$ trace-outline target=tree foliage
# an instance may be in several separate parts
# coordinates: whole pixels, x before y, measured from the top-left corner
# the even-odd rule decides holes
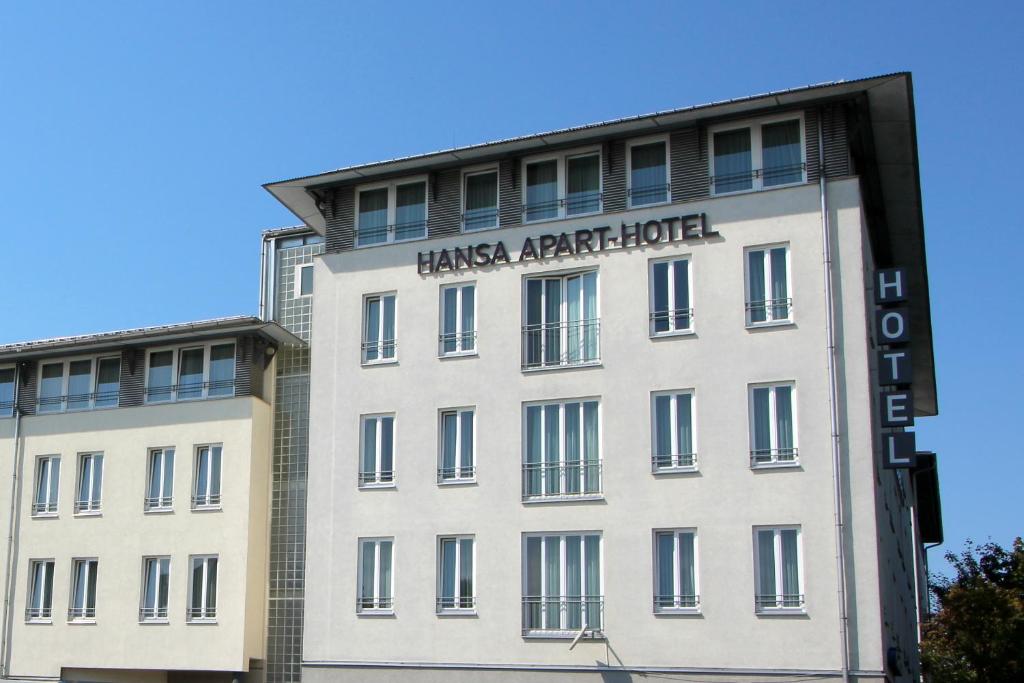
[[[993,542],[972,547],[969,540],[962,554],[947,553],[946,558],[955,570],[957,576],[933,578],[930,588],[939,610],[924,626],[921,647],[922,664],[932,683],[1019,683],[1024,680],[1024,541],[1018,536],[1010,551]]]

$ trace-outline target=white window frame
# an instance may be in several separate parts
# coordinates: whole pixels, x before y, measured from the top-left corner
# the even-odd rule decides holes
[[[28,589],[26,593],[26,600],[25,621],[29,623],[43,623],[48,624],[52,623],[53,593],[55,574],[55,558],[33,558],[29,560],[28,583]],[[43,596],[36,595],[36,574],[40,566],[49,567],[49,594],[45,593],[46,588],[44,579]]]
[[[603,446],[603,410],[601,398],[597,396],[524,402],[522,406],[521,445],[522,482],[521,487],[523,503],[529,504],[604,499]],[[598,433],[597,437],[598,457],[596,462],[598,485],[596,492],[586,492],[587,467],[582,459],[575,466],[565,459],[566,427],[566,405],[574,403],[580,404],[580,440],[581,458],[583,454],[583,441],[585,430],[583,405],[592,401],[597,404]],[[559,482],[557,493],[547,493],[547,472],[550,468],[546,464],[546,454],[547,443],[544,436],[546,428],[546,413],[544,409],[549,406],[559,406],[559,451],[556,470]],[[541,407],[541,457],[537,463],[527,463],[528,433],[528,411],[529,407]],[[538,466],[540,470],[540,494],[528,494],[527,487],[528,465]],[[569,493],[567,484],[569,480],[566,470],[571,467],[579,468],[579,492]]]
[[[581,531],[527,532],[522,534],[521,545],[521,572],[522,580],[521,589],[524,604],[523,625],[523,637],[528,638],[575,638],[581,636],[588,639],[603,638],[605,625],[604,602],[606,585],[604,580],[605,568],[605,545],[602,531],[594,530]],[[602,624],[599,629],[587,628],[581,633],[578,629],[562,629],[561,624],[565,610],[560,610],[560,619],[559,628],[527,629],[525,622],[525,600],[536,596],[528,596],[528,538],[540,538],[541,559],[541,601],[550,600],[554,597],[547,584],[548,580],[546,569],[547,538],[559,538],[559,584],[557,596],[560,603],[567,599],[567,583],[566,538],[570,536],[581,536],[580,579],[581,592],[585,593],[586,580],[585,537],[595,535],[598,539],[598,555],[600,592],[598,598]],[[583,595],[588,598],[593,596]]]
[[[439,320],[438,355],[443,358],[461,356],[473,356],[478,355],[478,296],[477,281],[470,281],[444,285],[439,288]],[[445,351],[445,342],[444,323],[446,310],[445,299],[445,293],[450,290],[456,290],[456,329],[455,338],[456,350],[448,352]],[[474,291],[473,302],[473,314],[474,326],[471,332],[473,347],[465,350],[466,334],[462,332],[462,325],[464,309],[464,292],[467,287],[472,287]]]
[[[198,444],[194,446],[191,509],[195,511],[210,510],[222,510],[225,457],[223,443],[211,443],[209,444]],[[209,459],[206,491],[198,491],[199,482],[200,462],[204,457]],[[220,449],[220,470],[217,485],[217,493],[213,494],[213,471],[214,449]]]
[[[535,224],[551,221],[573,219],[601,214],[604,210],[604,153],[602,147],[598,145],[578,148],[559,152],[531,156],[523,159],[520,166],[521,176],[521,195],[522,199],[521,214],[523,224]],[[599,180],[598,195],[598,207],[595,211],[568,213],[567,198],[568,187],[567,176],[568,159],[596,155],[598,159]],[[528,220],[527,201],[527,169],[530,165],[556,160],[556,200],[558,204],[556,216]]]
[[[461,200],[460,205],[461,209],[460,224],[463,233],[475,233],[498,229],[501,225],[501,182],[500,167],[493,165],[487,165],[467,168],[462,171],[461,192]],[[466,201],[468,197],[467,182],[470,176],[482,175],[494,173],[496,180],[496,202],[495,207],[496,213],[494,225],[476,228],[468,228],[466,224]]]
[[[627,209],[661,206],[672,202],[671,170],[671,148],[669,134],[662,134],[626,140],[626,185]],[[666,197],[664,201],[639,204],[634,204],[632,197],[632,147],[651,145],[658,142],[663,142],[665,151],[665,175]]]
[[[194,624],[201,623],[216,623],[222,573],[222,568],[218,554],[197,554],[189,556],[188,569],[188,587],[186,613],[186,623]],[[201,605],[197,614],[191,606],[196,588],[194,584],[194,564],[196,560],[201,561],[203,567],[200,599]],[[215,598],[213,607],[206,607],[207,593],[209,589],[209,562],[212,558],[217,561],[217,572],[214,583]]]
[[[74,515],[81,516],[99,515],[102,511],[102,488],[108,474],[103,452],[80,452],[77,458],[77,471],[75,492]],[[86,459],[92,459],[89,474],[89,481],[90,497],[86,500],[78,499],[82,488],[85,465]],[[102,464],[99,486],[96,486],[96,469],[95,465],[97,457]]]
[[[360,185],[355,188],[354,217],[354,248],[359,249],[377,247],[389,244],[418,241],[429,238],[429,212],[431,185],[428,175],[424,174],[387,181]],[[397,201],[397,187],[423,182],[424,188],[424,220],[423,236],[400,239],[396,239]],[[387,218],[385,226],[385,240],[371,244],[359,244],[360,195],[365,192],[382,189],[387,188]]]
[[[174,475],[173,464],[171,475],[171,496],[165,498],[162,494],[164,487],[166,471],[164,461],[168,453],[176,460],[176,448],[173,446],[152,447],[147,450],[147,469],[144,490],[144,512],[150,513],[169,512],[173,511],[174,485]],[[154,499],[149,496],[149,488],[157,456],[160,460],[160,489],[161,495]]]
[[[117,354],[99,354],[101,355],[76,356],[59,359],[46,359],[39,362],[36,370],[37,388],[37,393],[35,402],[37,414],[49,414],[118,408],[118,399],[112,405],[96,406],[98,395],[99,363],[104,360],[117,359],[119,366],[119,385],[118,398],[120,394],[121,368],[121,356]],[[90,390],[87,396],[88,405],[73,408],[68,407],[70,376],[70,364],[83,361],[90,361],[89,384]],[[52,365],[62,365],[62,379],[61,392],[57,400],[56,407],[44,407],[41,396],[43,375],[43,367]],[[46,400],[53,401],[54,397]]]
[[[748,385],[748,435],[751,465],[751,469],[800,467],[799,446],[799,419],[797,405],[797,391],[795,381],[777,381],[773,382],[752,383]],[[755,389],[770,389],[769,410],[770,442],[771,460],[767,462],[755,462],[755,412],[754,393]],[[780,460],[782,454],[778,453],[777,406],[777,387],[790,387],[790,393],[792,421],[792,460]]]
[[[477,563],[476,558],[476,543],[475,536],[471,534],[450,534],[437,536],[437,558],[436,613],[440,616],[448,614],[476,614]],[[455,570],[454,595],[450,598],[443,596],[443,545],[445,541],[455,541]],[[459,577],[462,573],[462,543],[465,539],[471,541],[472,549],[471,555],[472,573],[471,580],[473,589],[471,595],[462,595]],[[449,599],[453,601],[453,605],[443,604]]]
[[[32,492],[31,507],[33,517],[56,517],[59,513],[59,491],[61,463],[61,456],[57,454],[36,456],[34,484]],[[47,461],[46,504],[42,510],[37,501],[39,489],[42,483],[42,469],[43,461]],[[49,503],[50,495],[55,487],[57,491],[57,501],[51,508]],[[55,460],[58,464],[56,482],[54,482],[54,475],[53,464]]]
[[[305,263],[294,266],[293,287],[292,299],[307,299],[313,297],[313,292],[304,295],[301,290],[302,286],[302,278],[303,272],[307,269],[314,269],[314,263]]]
[[[68,623],[95,623],[96,606],[90,612],[87,606],[89,601],[88,590],[89,577],[93,575],[97,577],[95,583],[96,593],[93,597],[94,606],[98,601],[99,586],[98,581],[98,557],[77,557],[72,559],[71,586],[68,603]],[[86,576],[86,586],[83,592],[84,604],[80,607],[75,607],[74,602],[79,573],[78,569],[81,563],[91,563]]]
[[[794,315],[791,252],[790,244],[786,242],[745,247],[743,254],[745,317],[746,328],[752,328],[790,325],[795,322]],[[785,317],[775,318],[773,300],[771,294],[772,269],[771,264],[771,250],[785,248],[785,253],[787,298],[786,307],[788,315]],[[765,307],[766,321],[752,321],[752,306],[757,303],[751,299],[751,278],[749,257],[751,252],[763,252],[765,282],[764,283],[766,299],[762,302]]]
[[[374,615],[390,615],[394,614],[395,589],[396,551],[395,537],[391,536],[381,536],[379,537],[361,537],[357,539],[358,548],[357,555],[356,582],[356,613],[361,616]],[[373,543],[374,555],[374,588],[372,598],[372,606],[363,605],[362,588],[362,573],[364,546],[365,543]],[[380,552],[382,542],[390,542],[391,546],[389,598],[383,598],[381,588],[382,578]],[[388,604],[383,604],[386,599]]]
[[[694,320],[693,261],[690,254],[680,254],[680,255],[649,260],[648,265],[649,299],[649,337],[654,338],[691,335],[695,334]],[[669,323],[669,329],[665,331],[656,331],[655,322],[655,266],[662,263],[668,264],[668,277],[667,288]],[[685,261],[687,265],[687,288],[690,307],[686,309],[676,309],[675,290],[672,286],[677,261]],[[676,328],[676,310],[687,310],[688,327],[683,328]]]
[[[171,557],[163,554],[162,556],[143,556],[142,561],[142,577],[140,592],[139,623],[169,623],[169,611],[170,573]],[[160,605],[159,572],[157,580],[158,584],[155,588],[157,605],[151,613],[145,606],[147,583],[149,579],[149,566],[150,562],[167,563],[168,583],[168,594],[163,596],[165,605],[161,610]]]
[[[557,369],[599,366],[602,362],[601,355],[601,312],[602,308],[601,277],[599,268],[591,267],[579,269],[543,272],[523,276],[521,288],[521,368],[523,372],[546,371]],[[597,315],[592,319],[581,317],[579,321],[587,324],[580,329],[578,352],[585,343],[586,325],[593,325],[596,329],[597,354],[594,359],[583,359],[584,353],[580,353],[580,360],[569,363],[569,325],[575,321],[568,321],[568,280],[574,277],[582,277],[591,273],[595,274],[595,308]],[[541,330],[529,330],[528,315],[529,296],[528,291],[530,281],[539,281],[561,279],[560,289],[559,322],[559,363],[550,363],[546,361],[546,348],[543,341],[547,326],[555,324],[546,320],[547,289],[542,286],[541,315],[545,322],[540,323]],[[542,342],[540,364],[528,364],[528,334],[540,331]],[[583,286],[579,294],[583,296]]]
[[[12,399],[9,407],[0,406],[0,419],[13,417],[15,409],[14,400],[18,393],[17,384],[19,380],[19,376],[15,365],[10,365],[0,364],[0,371],[8,370],[12,371]]]
[[[652,535],[653,563],[653,610],[655,614],[697,614],[701,613],[700,590],[700,561],[699,536],[696,527],[655,528]],[[661,605],[658,598],[668,596],[659,596],[660,574],[659,548],[658,539],[661,534],[672,534],[673,540],[673,583],[674,589],[672,606]],[[680,575],[680,534],[693,534],[693,550],[694,604],[685,606],[676,602],[683,602],[675,598],[682,598]]]
[[[651,461],[653,474],[666,474],[684,472],[698,472],[698,443],[697,402],[695,389],[691,388],[674,390],[660,390],[651,392],[650,404],[651,426]],[[662,466],[658,462],[659,457],[655,452],[657,441],[657,418],[656,399],[662,396],[669,396],[671,400],[670,423],[672,445],[671,464]],[[689,395],[690,401],[691,446],[693,453],[686,454],[679,452],[678,435],[678,426],[679,404],[675,397],[679,395]]]
[[[396,290],[363,295],[361,307],[362,330],[360,348],[360,358],[362,366],[394,364],[398,362],[397,344],[399,318],[398,295]],[[380,312],[380,319],[378,323],[377,357],[369,360],[367,352],[371,343],[368,339],[368,326],[369,322],[368,305],[374,299],[379,300]],[[383,300],[388,297],[394,297],[394,340],[384,340],[384,307]],[[386,346],[390,346],[393,352],[391,357],[384,358],[383,353]]]
[[[476,483],[477,457],[477,431],[476,406],[462,406],[442,409],[438,413],[438,437],[437,484],[443,486],[472,483]],[[445,479],[443,462],[444,452],[444,423],[445,415],[456,414],[456,424],[455,459],[454,476]],[[462,444],[462,424],[466,412],[470,415],[470,419],[473,425],[473,442],[471,446],[472,462],[467,473],[464,467],[460,465]]]
[[[804,557],[802,525],[762,525],[753,527],[754,570],[755,588],[755,612],[761,614],[806,614],[805,576],[803,562]],[[761,584],[760,579],[759,544],[758,531],[773,531],[773,547],[775,571],[774,583],[777,597],[782,595],[783,580],[782,575],[784,564],[782,560],[781,531],[796,530],[797,567],[799,594],[799,606],[781,606],[776,601],[776,606],[769,606],[763,605],[758,593]]]
[[[708,171],[710,180],[710,196],[715,197],[791,187],[807,183],[807,142],[804,115],[802,111],[796,111],[771,116],[719,124],[707,128]],[[764,186],[763,181],[764,162],[762,140],[762,126],[791,121],[799,120],[802,176],[800,181]],[[715,161],[714,138],[717,133],[730,132],[744,129],[750,130],[752,180],[751,188],[720,192],[715,190]]]
[[[238,373],[238,339],[222,339],[208,342],[159,347],[147,349],[144,373],[144,395],[146,404],[161,404],[190,401],[232,398],[236,396],[236,388]],[[210,381],[212,347],[230,345],[234,346],[235,364],[230,394],[210,395]],[[203,348],[203,377],[199,396],[178,397],[180,385],[179,368],[182,351]],[[168,388],[166,399],[155,399],[151,397],[150,374],[150,365],[153,354],[172,351],[171,378],[172,383]],[[190,385],[189,393],[196,389]]]
[[[358,468],[358,487],[362,489],[379,488],[392,488],[396,486],[397,475],[397,414],[393,412],[373,413],[360,415],[359,422],[359,448],[357,460]],[[364,450],[364,427],[367,420],[373,420],[377,422],[377,426],[375,430],[375,468],[372,481],[368,479],[362,469],[362,461]],[[389,472],[382,469],[382,430],[383,418],[392,418],[392,463],[389,480],[385,475]]]

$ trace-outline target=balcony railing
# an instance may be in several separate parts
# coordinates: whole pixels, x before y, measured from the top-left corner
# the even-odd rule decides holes
[[[34,502],[32,505],[32,515],[39,515],[52,514],[58,512],[58,506],[56,501],[49,501],[45,502]]]
[[[205,607],[189,607],[186,611],[186,621],[210,621],[216,619],[216,607],[212,606],[207,606]]]
[[[462,217],[464,230],[471,231],[496,227],[498,223],[498,210],[496,206],[492,208],[487,208],[467,210]]]
[[[649,316],[650,324],[650,335],[653,336],[670,332],[689,331],[691,328],[693,316],[693,308],[677,308],[679,309],[665,310],[652,312]]]
[[[164,496],[150,497],[148,496],[144,498],[144,510],[146,511],[162,509],[170,509],[173,505],[173,496]],[[197,505],[196,501],[202,498],[204,499],[209,497],[194,496],[193,499],[193,505]],[[219,505],[219,495],[218,498],[218,503]]]
[[[586,628],[584,637],[594,638],[602,636],[603,624],[604,598],[598,594],[589,596],[527,596],[522,598],[523,635],[572,635]]]
[[[700,604],[700,600],[698,595],[654,595],[654,611],[686,610],[695,610],[699,608]]]
[[[476,609],[476,596],[460,596],[456,597],[450,596],[446,597],[438,597],[436,600],[436,611],[439,612],[461,610],[471,610]]]
[[[151,386],[146,389],[145,395],[147,403],[169,402],[185,400],[193,400],[207,398],[235,396],[235,379],[229,379],[205,382],[187,382],[174,385]]]
[[[166,605],[165,606],[155,607],[141,607],[139,611],[139,620],[142,621],[165,620],[168,618],[168,609]]]
[[[628,190],[628,194],[631,206],[639,206],[667,202],[669,198],[671,190],[671,183],[658,184],[633,187]]]
[[[383,340],[363,342],[361,346],[362,354],[362,363],[367,364],[389,362],[394,360],[396,356],[397,343],[395,339],[385,339]]]
[[[13,416],[14,407],[14,403],[12,399],[12,401],[0,401],[0,417],[9,417]]]
[[[577,321],[530,324],[522,326],[522,369],[535,369],[578,366],[600,363],[600,320],[595,318]]]
[[[119,389],[109,391],[63,395],[61,396],[40,396],[37,400],[37,412],[41,413],[70,411],[75,410],[87,410],[108,407],[116,407],[119,402]],[[0,414],[4,413],[4,404],[0,404]]]
[[[754,324],[784,320],[790,319],[792,308],[792,298],[778,298],[746,302],[747,324]]]
[[[565,197],[522,204],[522,212],[526,221],[534,221],[559,218],[563,216],[569,216],[600,212],[603,199],[602,193],[595,191],[571,193]]]
[[[759,595],[755,596],[755,608],[757,612],[781,609],[800,609],[804,608],[804,594],[776,594],[774,595]]]
[[[715,194],[761,189],[788,184],[803,182],[806,169],[805,163],[771,167],[764,169],[757,169],[729,174],[724,174],[710,177],[710,184]]]
[[[476,345],[477,331],[470,331],[442,334],[438,335],[439,355],[444,356],[475,351]]]
[[[25,610],[25,619],[30,621],[33,620],[48,620],[52,618],[52,607],[30,607]]]
[[[598,461],[566,461],[554,463],[523,463],[522,496],[523,500],[531,500],[549,498],[566,498],[602,495],[602,463]]]
[[[423,219],[387,225],[359,227],[356,232],[358,246],[364,246],[426,237],[427,220]]]
[[[377,485],[389,485],[394,483],[395,479],[395,472],[392,470],[384,471],[360,472],[358,476],[358,483],[359,487],[371,487]]]
[[[384,598],[383,596],[371,597],[367,596],[358,598],[356,602],[357,611],[372,611],[393,610],[393,598],[389,596]]]
[[[96,613],[95,606],[91,607],[72,607],[68,609],[68,619],[73,621],[78,620],[95,619]]]
[[[651,455],[652,469],[655,472],[672,469],[683,468],[694,469],[697,465],[697,453],[685,453],[683,454],[669,454]]]
[[[751,464],[752,468],[760,465],[781,464],[787,464],[796,463],[798,459],[798,448],[770,448],[768,449],[755,449],[750,452]]]
[[[207,507],[216,507],[221,505],[221,493],[207,493],[205,494],[193,494],[191,498],[191,505],[193,509]]]
[[[457,482],[461,480],[470,480],[475,478],[476,473],[475,466],[468,466],[439,467],[437,471],[437,479],[438,483],[450,483]]]
[[[96,499],[76,500],[74,503],[74,513],[93,512],[101,511],[101,498],[94,498]]]

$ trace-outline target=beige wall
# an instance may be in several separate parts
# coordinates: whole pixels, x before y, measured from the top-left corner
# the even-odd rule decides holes
[[[803,186],[666,207],[533,225],[454,238],[325,255],[317,264],[312,384],[305,660],[312,662],[385,661],[556,665],[839,670],[840,660],[819,194],[817,186]],[[853,580],[855,669],[881,669],[878,580],[863,260],[864,228],[856,179],[830,183],[838,269],[843,423],[846,429],[849,559]],[[567,641],[529,641],[520,636],[521,542],[523,532],[601,530],[607,642],[583,642],[570,652]],[[520,500],[522,404],[531,400],[600,396],[605,498],[600,502],[524,505]],[[524,374],[519,367],[522,277],[583,267],[599,267],[602,367]],[[704,211],[720,238],[515,264],[523,238],[551,233]],[[754,615],[753,525],[800,524],[807,615],[770,617]],[[747,385],[774,380],[795,380],[800,468],[753,472],[748,465]],[[702,615],[682,618],[652,615],[652,528],[697,527]],[[699,474],[661,478],[650,475],[650,392],[695,388]],[[795,324],[769,329],[744,328],[744,246],[789,242]],[[676,254],[691,256],[696,335],[653,341],[647,335],[648,260]],[[434,614],[437,536],[445,534],[476,534],[478,617],[442,619]],[[435,484],[438,409],[476,405],[478,485],[441,489]],[[357,537],[394,536],[395,617],[358,617],[355,610]],[[439,284],[477,281],[479,357],[439,360],[437,354]],[[396,413],[395,490],[357,490],[359,414]],[[364,293],[398,291],[398,365],[359,367],[361,304]],[[514,264],[438,275],[417,274],[416,252],[500,240],[509,248]]]

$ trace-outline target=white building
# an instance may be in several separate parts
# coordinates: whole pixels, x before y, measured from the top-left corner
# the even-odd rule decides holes
[[[715,681],[908,680],[917,673],[917,622],[924,604],[924,543],[941,536],[933,455],[911,469],[888,469],[894,435],[912,424],[896,399],[882,398],[877,345],[905,342],[913,361],[896,384],[911,387],[917,417],[937,414],[911,81],[906,73],[774,93],[356,167],[267,185],[268,190],[327,240],[325,254],[315,260],[303,680],[638,680],[648,675]],[[909,333],[886,341],[875,328],[875,271],[899,266]]]

